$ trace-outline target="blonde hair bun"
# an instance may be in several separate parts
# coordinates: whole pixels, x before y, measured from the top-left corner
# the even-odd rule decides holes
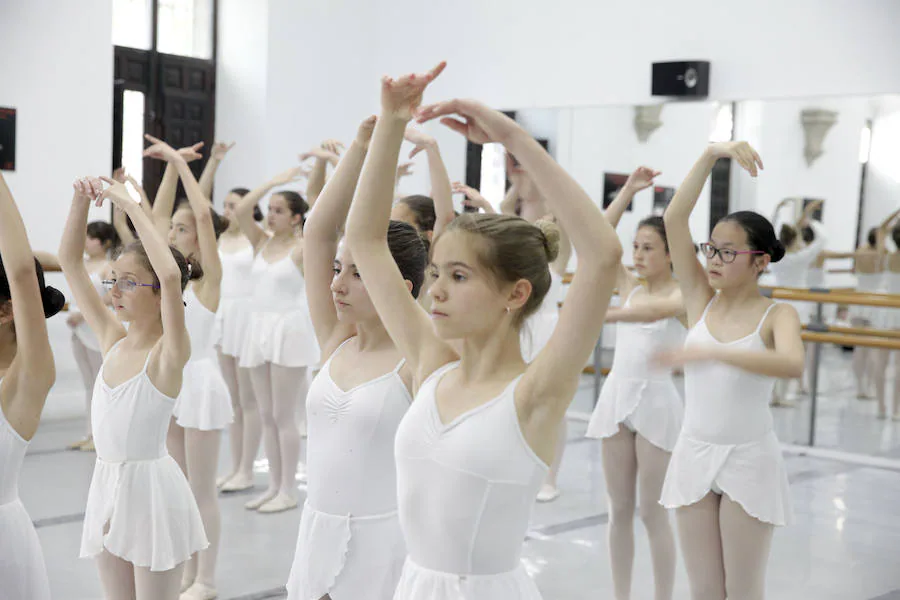
[[[544,246],[548,263],[552,263],[557,259],[560,250],[561,232],[559,226],[553,222],[548,220],[540,219],[535,224],[540,230],[543,235]]]

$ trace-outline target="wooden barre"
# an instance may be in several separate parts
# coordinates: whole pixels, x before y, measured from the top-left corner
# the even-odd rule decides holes
[[[769,291],[771,298],[781,300],[805,301],[819,303],[855,305],[888,308],[900,308],[900,295],[894,294],[884,294],[861,292],[839,291],[814,291],[798,288],[770,287],[760,288]]]
[[[806,324],[802,329],[815,333],[831,333],[847,335],[864,336],[880,338],[900,339],[900,330],[886,330],[869,328],[834,326],[827,326],[827,331],[823,332],[814,329],[810,330]]]
[[[825,343],[843,346],[855,346],[875,348],[889,350],[900,350],[900,340],[872,336],[848,335],[836,333],[822,333],[818,332],[804,331],[802,334],[802,340],[815,343]]]

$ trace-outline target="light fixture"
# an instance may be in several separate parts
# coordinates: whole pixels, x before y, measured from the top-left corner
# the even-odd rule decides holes
[[[861,130],[860,136],[859,157],[859,161],[862,165],[868,163],[871,151],[872,135],[872,130],[871,126],[868,122]]]

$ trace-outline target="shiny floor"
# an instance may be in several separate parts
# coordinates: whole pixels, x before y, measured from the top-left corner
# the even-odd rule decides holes
[[[776,532],[769,565],[767,598],[771,600],[839,600],[900,599],[900,471],[790,453],[786,455],[796,513],[795,524]],[[598,442],[583,438],[584,424],[578,417],[592,408],[592,381],[586,377],[572,410],[567,450],[560,478],[561,497],[551,504],[537,505],[522,559],[547,600],[605,599],[613,597],[606,543],[607,507]],[[53,597],[65,600],[101,599],[101,591],[93,562],[77,558],[86,497],[94,456],[64,450],[66,444],[78,438],[84,423],[78,418],[54,418],[44,422],[29,451],[22,477],[21,496],[36,524],[50,572]],[[300,512],[296,510],[276,515],[260,515],[243,509],[248,493],[222,495],[223,535],[218,584],[222,599],[284,598],[282,589],[292,561]],[[873,402],[855,400],[848,356],[836,350],[826,352],[823,365],[825,393],[819,399],[818,442],[884,456],[900,457],[900,423],[876,420]],[[798,441],[808,433],[809,399],[792,408],[775,410],[779,435],[786,441]],[[652,599],[652,574],[647,543],[638,519],[633,599]],[[688,598],[686,575],[679,563],[675,598]],[[76,395],[75,388],[54,393]],[[265,474],[258,473],[257,483],[263,485]],[[223,444],[223,469],[228,450]]]

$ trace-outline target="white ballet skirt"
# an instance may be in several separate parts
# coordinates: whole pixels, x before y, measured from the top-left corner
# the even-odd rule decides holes
[[[796,252],[788,252],[778,263],[770,263],[769,270],[774,276],[777,287],[782,287],[803,289],[810,287],[811,267],[827,244],[827,235],[821,224],[814,220],[808,221],[815,234],[813,242]],[[808,323],[815,313],[816,307],[815,303],[791,300],[779,300],[779,302],[790,304],[797,310],[801,324]]]
[[[180,427],[207,431],[223,429],[234,420],[230,392],[220,370],[213,348],[216,314],[204,307],[191,287],[185,291],[185,321],[191,342],[191,358],[184,368],[182,388],[172,411],[177,423]]]
[[[885,293],[895,295],[900,295],[900,273],[891,271],[885,271],[883,283]],[[886,329],[900,329],[900,309],[894,308],[882,308],[883,314],[882,327]]]
[[[253,293],[250,285],[254,254],[252,246],[248,245],[246,249],[233,253],[220,252],[223,271],[220,302],[216,322],[215,346],[225,355],[239,359],[249,323],[250,299]]]
[[[303,509],[294,560],[287,586],[288,600],[318,600],[326,594],[333,600],[388,600],[392,598],[404,564],[406,550],[397,511],[396,463],[394,457],[394,441],[399,424],[413,400],[399,374],[403,361],[392,371],[347,391],[340,389],[330,376],[330,366],[338,348],[312,382],[307,396],[308,442],[307,451],[307,499]]]
[[[166,396],[153,385],[146,372],[150,354],[141,372],[113,388],[105,383],[105,362],[94,386],[92,421],[97,458],[88,496],[80,553],[81,558],[95,557],[104,550],[136,566],[148,568],[152,571],[166,571],[189,559],[194,553],[207,547],[208,543],[195,499],[184,473],[166,450],[166,436],[175,399]],[[117,344],[107,353],[106,362],[115,351]]]
[[[726,494],[741,506],[746,513],[758,520],[778,526],[790,524],[792,517],[791,499],[787,473],[779,443],[773,430],[773,420],[769,405],[775,382],[774,378],[753,374],[718,361],[688,363],[685,367],[685,413],[683,427],[673,451],[659,503],[668,508],[677,508],[697,503],[709,493]],[[685,346],[715,346],[757,351],[766,350],[760,334],[763,323],[775,304],[770,305],[754,332],[743,338],[726,344],[717,341],[707,328],[706,317],[715,296],[705,310],[700,320],[688,333]]]
[[[887,328],[890,311],[894,309],[873,306],[849,305],[849,320],[854,321],[861,321],[866,327],[878,329]],[[873,293],[880,294],[885,293],[886,275],[884,271],[879,273],[856,273],[857,283],[856,292]]]
[[[422,385],[398,430],[395,445],[400,520],[409,554],[394,596],[394,600],[541,600],[540,592],[521,564],[521,554],[536,495],[550,469],[532,450],[520,429],[514,396],[519,377],[512,381],[499,396],[459,416],[448,424],[442,424],[436,401],[436,389],[444,374],[458,367],[458,363],[451,363],[435,371]]]
[[[72,330],[73,335],[89,350],[100,353],[101,349],[99,341],[96,335],[88,325],[86,321],[83,321]],[[101,298],[105,297],[107,292],[102,283],[102,278],[100,273],[91,273],[89,276],[91,282]],[[70,305],[70,311],[75,312],[79,310],[73,301]]]
[[[29,443],[14,430],[0,407],[0,600],[50,600],[50,588],[42,550],[35,528],[18,494],[18,481],[24,458]]]
[[[532,362],[548,342],[558,322],[559,312],[559,304],[563,298],[563,288],[562,277],[551,270],[551,285],[538,310],[526,319],[520,331],[520,345],[523,358],[527,364]]]
[[[319,350],[306,300],[304,279],[290,254],[273,263],[267,263],[260,251],[255,258],[252,269],[252,280],[253,293],[247,330],[240,356],[240,367],[251,368],[270,363],[286,367],[313,367],[319,363]]]
[[[683,416],[683,402],[674,381],[670,370],[655,368],[650,361],[657,352],[679,347],[683,344],[685,329],[677,319],[669,318],[651,323],[617,322],[615,354],[611,371],[604,384],[588,425],[586,437],[598,439],[608,438],[618,433],[620,422],[632,431],[638,433],[656,447],[671,452],[680,432]],[[623,307],[628,307],[635,293],[642,288],[637,285],[627,297]]]

